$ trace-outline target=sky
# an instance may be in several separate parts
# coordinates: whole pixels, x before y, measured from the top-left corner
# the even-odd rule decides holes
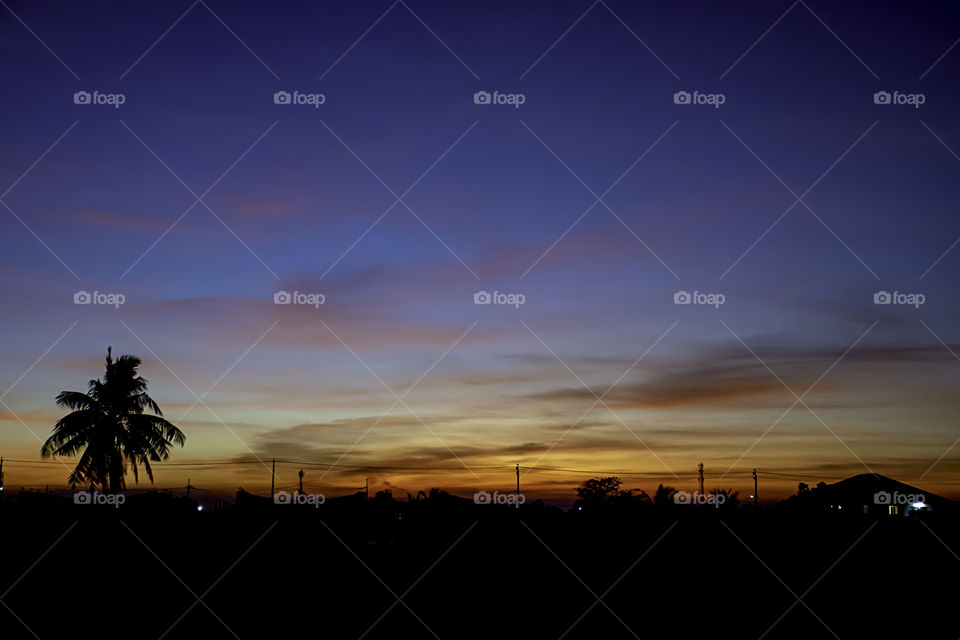
[[[752,493],[751,469],[759,469],[764,498],[788,496],[798,484],[874,472],[959,498],[960,312],[954,288],[960,271],[959,8],[954,3],[872,3],[866,8],[811,1],[724,3],[548,2],[330,2],[300,6],[211,0],[145,4],[6,0],[0,11],[0,83],[4,88],[0,176],[0,453],[6,460],[6,486],[64,487],[70,461],[38,463],[40,446],[61,414],[54,396],[101,375],[106,349],[140,356],[151,394],[188,439],[157,472],[156,487],[267,491],[273,457],[282,460],[278,486],[293,488],[300,467],[309,488],[336,496],[364,485],[402,495],[437,486],[461,493],[514,489],[518,463],[525,495],[562,500],[589,476],[621,474],[627,488],[694,487],[697,463],[704,462],[710,484]]]

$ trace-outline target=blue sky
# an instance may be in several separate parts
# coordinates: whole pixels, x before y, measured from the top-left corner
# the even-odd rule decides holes
[[[0,425],[5,456],[33,460],[58,413],[52,397],[99,374],[105,349],[140,355],[155,398],[189,435],[177,461],[281,456],[371,466],[450,466],[440,483],[456,489],[509,485],[511,465],[650,472],[674,483],[703,459],[716,469],[760,467],[808,474],[811,480],[874,470],[955,493],[958,354],[956,297],[960,134],[956,117],[960,16],[947,2],[914,7],[878,2],[868,12],[818,3],[659,6],[631,3],[334,3],[305,8],[215,2],[149,5],[11,2],[0,18],[0,80],[7,87],[0,172],[5,208],[0,213],[0,279],[2,344]],[[373,473],[376,486],[415,491],[436,480],[407,472]],[[278,290],[323,293],[322,307],[272,304]],[[529,476],[543,495],[567,493],[582,477]],[[80,290],[124,294],[122,307],[73,304]],[[476,291],[522,293],[523,306],[474,305]],[[721,307],[673,304],[678,291],[723,294]],[[922,306],[873,304],[877,291],[924,294]],[[263,470],[253,467],[232,478],[210,470],[209,484],[263,483]],[[324,95],[322,106],[274,104],[277,91]],[[124,95],[122,106],[73,103],[77,91]],[[523,105],[474,104],[478,91],[524,95]],[[923,96],[922,106],[874,103],[877,92]],[[723,105],[676,104],[680,93],[723,95]],[[355,486],[361,470],[316,480],[332,489]],[[29,482],[58,482],[61,469],[30,470]],[[160,482],[180,483],[181,470],[170,469]],[[806,402],[786,411],[815,382]],[[491,465],[505,473],[472,472]]]

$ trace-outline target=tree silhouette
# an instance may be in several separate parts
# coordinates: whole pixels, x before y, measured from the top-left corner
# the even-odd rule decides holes
[[[657,489],[653,495],[652,500],[653,504],[657,506],[668,506],[674,504],[674,495],[677,491],[675,488],[659,484]]]
[[[179,429],[164,418],[158,404],[146,393],[147,381],[137,373],[142,361],[137,356],[121,355],[116,361],[112,357],[112,350],[108,347],[105,372],[102,380],[89,380],[87,393],[63,390],[56,398],[57,405],[71,409],[70,413],[58,420],[51,435],[40,450],[43,458],[54,456],[73,456],[82,451],[76,466],[68,478],[69,483],[99,485],[101,490],[114,493],[123,488],[128,464],[132,467],[135,481],[139,481],[138,466],[143,465],[151,482],[153,475],[150,463],[167,459],[171,444],[183,445],[186,437]],[[144,413],[148,408],[153,415]]]
[[[576,508],[598,508],[608,503],[621,494],[621,481],[618,477],[591,478],[577,488],[577,492],[578,498],[575,503]]]
[[[725,489],[714,488],[711,492],[712,495],[716,497],[722,495],[724,499],[719,505],[720,508],[725,509],[736,509],[739,504],[739,492],[729,488]]]

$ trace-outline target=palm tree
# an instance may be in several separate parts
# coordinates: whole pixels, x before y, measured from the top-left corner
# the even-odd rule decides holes
[[[654,494],[653,499],[653,503],[658,506],[667,506],[675,504],[674,497],[677,492],[675,488],[661,484],[659,484],[657,489]]]
[[[151,482],[153,475],[150,463],[168,459],[171,444],[183,445],[186,437],[179,429],[164,418],[158,404],[146,393],[147,381],[137,373],[142,361],[137,356],[121,355],[116,361],[112,357],[112,350],[108,347],[105,373],[102,380],[89,380],[87,393],[63,390],[56,398],[57,405],[73,410],[56,422],[52,434],[43,445],[40,456],[73,456],[82,451],[77,465],[68,478],[69,483],[99,485],[102,490],[114,493],[122,489],[128,464],[132,466],[135,482],[139,480],[138,468],[142,463]],[[153,415],[143,412],[148,409]]]

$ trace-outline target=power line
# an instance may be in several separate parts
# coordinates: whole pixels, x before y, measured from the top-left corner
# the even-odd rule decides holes
[[[469,471],[463,467],[437,466],[404,466],[348,464],[286,459],[276,459],[277,465],[362,471],[441,473],[460,473]],[[608,476],[690,479],[699,478],[699,472],[684,472],[676,473],[641,471],[621,471],[586,469],[579,469],[520,465],[521,469],[527,472],[540,472]],[[200,467],[247,467],[260,466],[263,462],[257,458],[246,460],[217,460],[186,462],[170,462],[152,463],[155,470],[171,470],[190,469]],[[18,467],[35,468],[47,468],[53,465],[61,466],[59,461],[26,460],[4,458],[5,463]],[[838,476],[828,476],[813,472],[802,474],[761,470],[761,474],[785,477],[808,478],[842,479]],[[723,473],[703,473],[704,477],[750,477],[753,470],[737,470]],[[511,472],[515,470],[507,465],[473,465],[470,470]]]

